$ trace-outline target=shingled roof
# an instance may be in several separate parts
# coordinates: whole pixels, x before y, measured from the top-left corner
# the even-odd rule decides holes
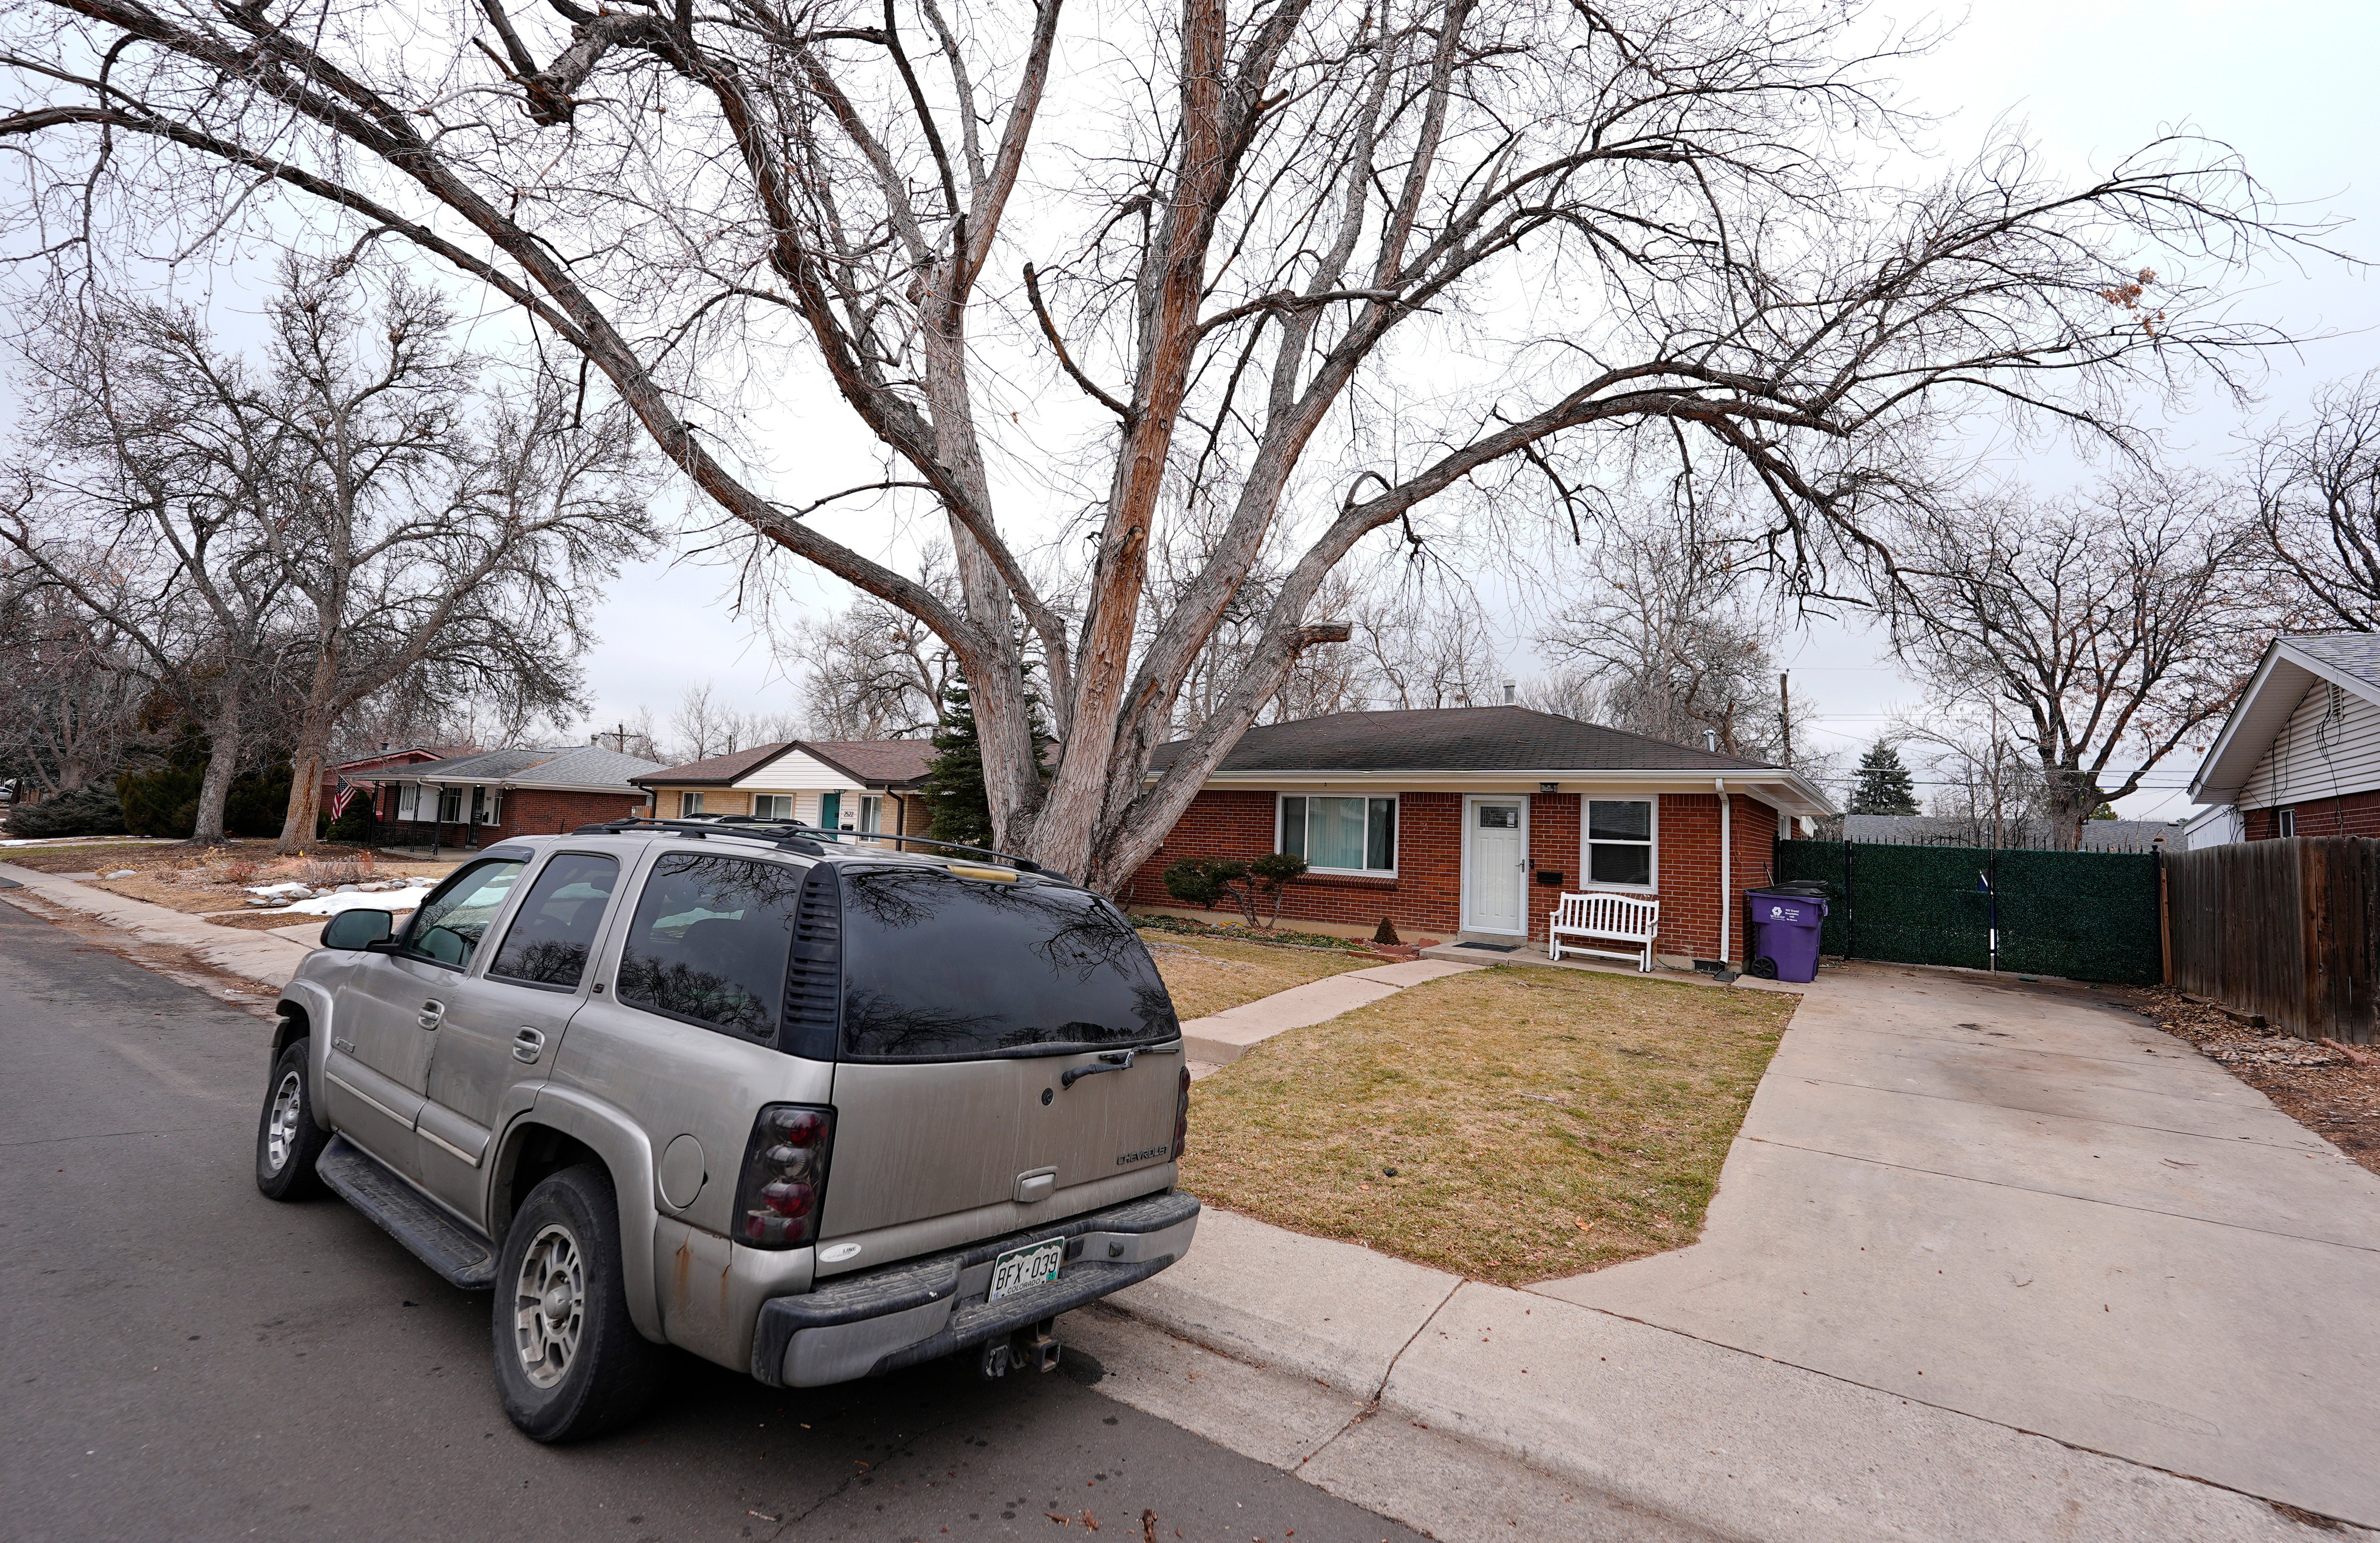
[[[923,782],[935,751],[929,740],[914,739],[846,742],[798,741],[799,747],[868,784],[900,785]]]
[[[781,741],[648,772],[635,779],[643,786],[731,785],[789,751],[801,751],[850,777],[857,785],[902,788],[922,782],[934,751],[929,740]]]
[[[789,748],[793,742],[774,742],[671,767],[661,768],[638,777],[639,784],[729,784]]]
[[[439,760],[375,769],[353,779],[379,784],[480,784],[639,794],[644,790],[630,784],[630,777],[660,769],[650,761],[590,746],[568,746],[555,747],[494,750]]]
[[[1259,726],[1249,730],[1218,767],[1220,772],[1343,771],[1387,772],[1445,772],[1636,771],[1733,772],[1779,770],[1762,763],[1682,746],[1517,706],[1346,712]],[[1178,743],[1158,747],[1151,763],[1159,771],[1170,765],[1182,748]]]

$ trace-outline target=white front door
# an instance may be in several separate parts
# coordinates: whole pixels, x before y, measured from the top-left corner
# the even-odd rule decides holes
[[[1525,933],[1525,901],[1528,855],[1525,798],[1476,796],[1466,798],[1463,858],[1463,930],[1520,935]]]

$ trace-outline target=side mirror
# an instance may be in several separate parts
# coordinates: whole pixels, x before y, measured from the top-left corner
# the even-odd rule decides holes
[[[323,929],[321,938],[321,947],[347,951],[363,951],[388,941],[393,931],[393,914],[385,910],[356,908],[343,911],[333,917]]]

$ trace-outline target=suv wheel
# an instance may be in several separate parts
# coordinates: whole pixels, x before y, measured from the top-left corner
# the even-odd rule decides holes
[[[331,1138],[317,1122],[309,1075],[309,1039],[294,1040],[275,1062],[261,1115],[256,1151],[256,1181],[261,1192],[278,1202],[313,1199],[328,1191],[315,1170],[315,1162]]]
[[[589,1438],[635,1417],[658,1387],[665,1352],[639,1335],[629,1317],[624,1280],[616,1198],[610,1178],[598,1168],[582,1166],[553,1174],[538,1185],[514,1218],[498,1267],[492,1327],[498,1387],[507,1416],[526,1435],[547,1443]]]

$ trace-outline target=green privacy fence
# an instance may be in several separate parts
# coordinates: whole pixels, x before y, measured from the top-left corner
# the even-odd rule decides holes
[[[2000,970],[2114,983],[2154,984],[2163,978],[2156,856],[2145,854],[2013,850],[1792,840],[1776,844],[1777,881],[1817,881],[1826,884],[1830,909],[1821,939],[1824,953],[1875,960],[1991,968],[1991,928],[1998,919]]]

